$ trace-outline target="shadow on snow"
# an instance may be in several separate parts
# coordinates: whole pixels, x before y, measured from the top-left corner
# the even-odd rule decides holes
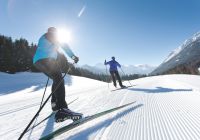
[[[147,93],[162,93],[177,92],[181,92],[192,91],[192,89],[179,89],[167,88],[161,87],[157,87],[154,89],[150,89],[136,88],[128,88],[128,90],[135,91],[139,91]]]
[[[54,126],[55,121],[54,118],[55,115],[54,115],[50,117],[47,122],[46,125],[45,130],[44,128],[42,135],[41,133],[41,137],[46,135],[52,132],[53,132]]]
[[[16,92],[27,89],[30,89],[31,86],[33,88],[28,92],[26,93],[33,92],[39,90],[43,88],[45,88],[47,80],[47,76],[41,73],[35,74],[36,73],[31,74],[27,73],[29,74],[22,73],[22,74],[6,76],[2,80],[0,86],[1,91],[0,92],[0,96],[13,93],[14,92]],[[65,85],[69,85],[68,86],[72,85],[72,79],[70,75],[66,75],[65,80]],[[48,86],[52,85],[52,81],[50,78]]]
[[[143,106],[143,104],[139,104],[135,106],[125,110],[120,113],[119,113],[115,116],[109,119],[105,120],[104,121],[97,124],[95,124],[95,125],[80,132],[79,132],[76,134],[68,138],[70,140],[88,140],[90,135],[91,135],[99,130],[101,130],[103,128],[109,127],[115,120],[119,119],[124,116],[133,111]]]

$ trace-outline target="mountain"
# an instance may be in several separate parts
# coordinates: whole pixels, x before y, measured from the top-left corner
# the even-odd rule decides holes
[[[154,70],[157,67],[148,65],[144,64],[146,65],[127,65],[129,66],[122,65],[122,70],[127,74],[148,74]],[[106,74],[106,68],[104,64],[100,63],[99,63],[94,66],[86,65],[82,65],[81,68],[86,69],[94,73],[102,74],[100,73]],[[119,68],[119,72],[122,73],[122,72]],[[109,68],[109,66],[107,66],[107,71]]]
[[[135,65],[123,66],[122,64],[122,68],[125,73],[130,74],[148,74],[152,72],[156,67],[155,66],[151,66],[146,64],[142,65],[143,64],[139,65]]]
[[[164,74],[172,74],[176,73],[178,74],[182,73],[189,74],[198,74],[198,69],[200,65],[200,32],[199,32],[195,34],[191,37],[191,38],[187,40],[179,47],[170,53],[169,55],[159,67],[154,70],[151,74],[151,75]]]
[[[102,67],[101,65],[97,66],[99,65],[91,66],[86,64],[79,67],[81,67],[82,68],[90,71],[96,74],[106,74],[105,67],[102,63]],[[100,63],[99,62],[99,64],[100,64]]]

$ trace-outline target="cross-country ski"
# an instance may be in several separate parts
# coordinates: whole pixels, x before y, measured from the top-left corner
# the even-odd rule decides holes
[[[46,136],[43,137],[39,140],[46,140],[51,139],[59,135],[72,129],[77,127],[78,126],[88,122],[92,120],[108,114],[118,110],[125,107],[132,105],[132,104],[136,102],[132,102],[121,106],[106,110],[102,112],[92,115],[85,117],[79,120],[75,121],[72,123],[70,123],[70,124],[60,128],[57,130],[51,133]]]
[[[132,87],[134,86],[124,86],[123,88],[119,88],[111,89],[111,91],[116,91],[124,89],[127,89]]]

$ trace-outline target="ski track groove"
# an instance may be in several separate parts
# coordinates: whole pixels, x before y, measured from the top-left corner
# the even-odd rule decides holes
[[[104,132],[104,137],[101,139],[107,139],[105,138],[109,139],[111,137],[116,137],[113,139],[119,139],[119,140],[124,138],[124,137],[129,135],[130,132],[128,131],[121,130],[117,129],[119,128],[118,124],[120,125],[127,126],[127,123],[123,121],[123,118],[126,117],[130,117],[129,115],[125,115],[125,117],[123,114],[122,118],[120,118],[117,120],[113,121],[111,125],[110,124],[110,128],[109,130],[107,129],[106,135]],[[129,91],[124,92],[126,93],[122,93],[120,94],[125,94],[122,100],[121,99],[121,103],[122,103],[125,101],[123,100],[127,98],[127,92]],[[110,129],[113,128],[111,129],[116,131],[115,132],[113,136],[112,135],[112,131],[110,134]],[[123,131],[123,133],[118,132],[120,131]],[[131,119],[130,120],[131,122]],[[111,136],[108,136],[109,135]]]
[[[107,136],[112,126],[113,122],[106,128],[105,128],[103,132],[101,137],[102,139],[106,139]],[[127,92],[129,91],[127,91],[124,93],[125,95],[120,102],[118,106],[121,106],[123,103],[127,95]],[[117,113],[113,113],[112,116],[113,117],[117,115]],[[115,121],[114,120],[114,122],[115,122]],[[95,138],[96,140],[96,137]]]
[[[170,120],[174,122],[173,123],[173,124],[176,128],[175,127],[176,132],[175,130],[176,134],[176,135],[179,139],[183,139],[184,140],[186,136],[184,135],[186,134],[180,134],[180,132],[184,132],[186,130],[182,130],[184,129],[180,126],[180,122],[181,120],[180,119],[175,122],[176,121],[173,121],[174,116],[175,117],[178,117],[177,111],[171,104],[175,105],[175,103],[172,99],[171,102],[169,99],[169,105],[168,103],[169,109],[169,110],[175,113],[174,115],[173,113],[170,117]],[[177,99],[176,104],[178,101]]]
[[[175,136],[172,130],[173,129],[168,129],[167,125],[168,126],[172,126],[173,125],[171,121],[170,120],[170,116],[169,118],[168,113],[165,113],[169,111],[165,110],[167,111],[163,110],[167,108],[162,107],[160,110],[162,114],[165,114],[165,120],[162,120],[164,124],[164,128],[162,129],[164,129],[166,133],[165,137],[166,139],[168,135],[169,137],[169,139],[175,139]]]
[[[165,136],[164,139],[165,139],[169,136],[171,136],[169,134],[173,134],[172,128],[171,130],[169,127],[165,127],[169,125],[166,125],[166,122],[170,122],[170,118],[171,120],[170,116],[169,118],[166,118],[166,115],[168,111],[167,112],[168,108],[167,106],[163,106],[164,101],[163,100],[161,104],[158,104],[158,108],[161,113],[162,114],[158,114],[160,119],[160,121],[162,124],[163,125],[159,128],[162,129],[165,133],[164,132]],[[173,124],[172,123],[168,126],[172,126]],[[169,133],[168,135],[167,132],[169,132]]]
[[[197,137],[195,139],[200,139],[199,132],[195,132],[200,129],[199,126],[198,124],[197,126],[198,121],[196,121],[198,119],[194,117],[194,115],[187,113],[187,110],[185,113],[185,110],[181,110],[187,115],[184,115],[182,118],[180,115],[180,120],[183,120],[181,121],[185,123],[183,123],[182,124],[186,127],[182,127],[186,130],[184,131],[188,134],[185,134],[186,137],[187,135],[190,136],[190,139],[194,139],[193,137]],[[191,124],[195,129],[191,129],[188,127],[192,127],[187,125]],[[180,105],[179,107],[177,103],[177,107],[180,108],[181,108]],[[194,120],[192,121],[190,120]],[[184,122],[188,122],[186,123]],[[175,112],[175,109],[174,110]],[[195,123],[194,121],[195,120]],[[188,131],[190,132],[187,132]],[[194,135],[191,135],[192,134]]]
[[[160,108],[159,109],[163,115],[166,115],[164,116],[160,116],[159,114],[159,117],[163,117],[164,119],[161,121],[165,122],[164,126],[166,127],[164,127],[169,133],[170,134],[171,134],[174,139],[177,139],[178,132],[173,130],[174,129],[169,128],[175,124],[173,123],[177,123],[175,122],[173,122],[173,118],[169,115],[167,115],[171,113],[167,113],[172,110],[169,109],[170,105],[169,103],[167,107],[165,106],[163,106],[164,101],[162,101],[162,104],[158,104],[156,105]],[[169,136],[171,135],[168,135],[164,138],[167,139],[167,136],[171,137]],[[168,125],[165,124],[169,123],[168,124]]]
[[[200,138],[198,133],[199,127],[199,121],[196,121],[198,116],[196,115],[191,115],[193,114],[187,112],[188,108],[184,108],[183,113],[187,113],[188,114],[184,116],[183,118],[181,114],[177,113],[177,108],[183,108],[176,105],[181,104],[181,99],[183,98],[177,98],[176,100],[170,97],[171,93],[166,97],[166,95],[153,96],[153,94],[147,95],[145,95],[141,97],[141,101],[148,102],[149,102],[148,106],[144,106],[143,112],[141,109],[139,114],[143,114],[141,115],[146,117],[147,118],[141,117],[140,121],[136,121],[134,127],[128,126],[128,130],[132,130],[121,133],[116,130],[112,133],[111,131],[109,136],[113,137],[117,137],[117,139],[123,139],[125,135],[126,136],[130,136],[131,138],[138,139],[146,139],[144,140],[159,139],[165,140],[178,139],[184,140],[193,139],[197,140]],[[133,118],[137,117],[135,115],[129,116],[131,117],[126,119],[130,121],[129,122],[133,124],[132,118]],[[115,123],[119,121],[117,120],[112,123],[112,128],[116,128],[117,126],[120,127]],[[139,133],[138,137],[134,137],[134,134],[130,132],[132,132]],[[138,124],[142,125],[141,129],[136,129]],[[178,122],[177,119],[175,122],[174,118],[178,118]],[[193,129],[190,129],[192,125]],[[185,94],[183,93],[178,93],[181,94]],[[161,113],[156,113],[156,112],[160,112]],[[173,113],[168,113],[171,112]],[[195,121],[190,121],[193,120]]]
[[[32,104],[24,106],[19,108],[8,110],[9,111],[0,112],[0,116],[9,115],[7,114],[18,112],[16,111],[20,111],[31,108],[32,107],[39,106],[40,103],[34,103],[36,104]]]
[[[177,109],[174,107],[170,105],[170,111],[171,109],[174,113],[175,112],[172,118],[175,117],[177,117],[178,115],[179,118],[177,122],[174,123],[177,123],[177,127],[181,129],[181,132],[185,132],[183,134],[181,133],[179,131],[180,136],[181,134],[183,135],[182,138],[182,139],[186,138],[187,139],[194,139],[191,135],[192,133],[194,137],[196,137],[196,133],[195,135],[194,133],[196,129],[192,129],[190,130],[189,126],[186,126],[192,123],[186,119],[189,117],[191,118],[191,117],[187,115],[189,114],[187,114],[182,117],[179,111],[177,114]],[[177,105],[180,100],[174,101],[173,102],[173,98],[170,103],[170,104]],[[193,128],[195,125],[192,125]],[[180,108],[179,106],[178,108]]]
[[[179,135],[181,131],[180,131],[179,127],[180,129],[180,127],[177,121],[175,122],[173,119],[174,115],[169,115],[169,118],[165,120],[167,121],[171,122],[170,121],[172,122],[170,126],[174,126],[176,128],[173,129],[174,131],[175,132],[171,131],[172,135],[174,132],[175,134],[174,133],[175,139],[182,139],[184,138]],[[173,111],[170,104],[168,104],[168,108],[167,109],[165,105],[164,107],[162,103],[160,106],[157,106],[163,110],[165,110],[165,112],[168,111]],[[169,125],[168,128],[166,129],[169,129]],[[164,113],[167,114],[169,113]],[[170,112],[169,114],[171,114]],[[170,108],[172,109],[169,109]]]
[[[186,133],[183,133],[184,137],[184,138],[188,139],[192,139],[194,138],[190,135],[193,134],[193,131],[189,130],[186,122],[187,122],[186,119],[186,118],[188,115],[187,114],[183,117],[180,116],[181,115],[179,110],[178,116],[179,114],[180,118],[180,121],[185,123],[182,123],[183,127],[180,127],[185,131],[182,131]],[[178,100],[177,103],[181,101],[179,100]],[[175,111],[175,107],[173,110]],[[179,108],[181,107],[176,106]],[[177,113],[177,110],[176,111]],[[189,132],[189,133],[188,134],[188,132]]]
[[[158,108],[153,108],[155,107],[151,108],[154,109],[152,111],[154,115],[154,117],[157,118],[155,119],[159,121],[154,122],[154,119],[151,117],[153,120],[152,121],[155,125],[155,129],[154,136],[157,136],[158,138],[156,139],[162,139],[161,136],[161,129],[159,128],[160,124],[160,117],[157,115],[160,115],[155,113],[159,111]],[[154,99],[156,99],[154,103],[152,103],[153,105],[155,102],[156,107],[158,103],[156,98]],[[153,128],[149,128],[152,129],[153,132],[154,128]],[[150,104],[152,104],[150,103],[148,103]],[[157,137],[153,137],[155,138]]]
[[[188,136],[189,135],[185,133],[187,133],[187,129],[186,131],[185,127],[184,127],[180,124],[185,124],[185,122],[184,122],[182,117],[180,116],[178,120],[176,121],[177,125],[177,130],[179,130],[178,133],[178,137],[180,134],[181,139],[189,139]],[[176,117],[180,115],[176,113],[178,112],[176,110],[173,106],[169,106],[171,107],[171,111],[172,109],[176,114],[177,115],[173,114],[171,115],[174,117]],[[175,104],[174,101],[173,104]]]

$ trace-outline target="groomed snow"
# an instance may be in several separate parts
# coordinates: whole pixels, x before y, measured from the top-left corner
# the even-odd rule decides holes
[[[83,140],[87,139],[96,140],[175,140],[200,140],[200,76],[184,75],[167,75],[165,76],[161,76],[149,77],[131,81],[134,86],[130,88],[111,92],[109,91],[114,87],[105,83],[90,79],[72,76],[67,76],[65,80],[66,82],[66,100],[69,102],[79,98],[75,102],[69,105],[69,108],[75,111],[82,112],[85,116],[106,110],[107,109],[131,102],[136,101],[136,103],[130,106],[82,125],[55,138],[57,140]],[[47,79],[43,74],[21,73],[12,75],[0,73],[0,128],[0,139],[5,140],[17,139],[38,109]],[[72,121],[66,121],[62,123],[55,123],[53,117],[26,134],[23,139],[36,140],[45,135],[71,122]],[[36,122],[38,122],[51,113],[50,103],[48,102],[46,106],[42,111]],[[50,83],[47,90],[47,94],[49,95],[50,91]],[[128,81],[123,84],[129,85]]]

